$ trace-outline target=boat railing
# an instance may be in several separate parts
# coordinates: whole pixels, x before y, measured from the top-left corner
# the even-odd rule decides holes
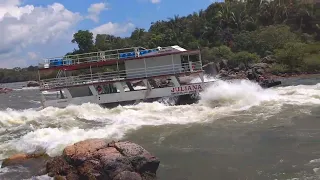
[[[164,52],[168,51],[173,48],[171,47],[160,47],[152,49],[148,49],[141,47],[134,47],[130,48],[127,48],[111,50],[88,53],[79,54],[62,56],[60,57],[46,58],[43,62],[39,63],[39,67],[42,68],[47,68],[78,64],[96,62],[112,60],[119,59],[133,58],[148,55],[151,53],[156,52]]]
[[[109,82],[110,81],[117,81],[135,79],[143,78],[173,74],[184,73],[192,72],[202,70],[201,62],[192,62],[192,64],[190,67],[190,63],[173,64],[161,66],[157,66],[145,68],[132,69],[128,70],[116,71],[99,73],[74,76],[54,78],[50,79],[40,80],[40,89],[44,90],[60,88],[89,84]]]

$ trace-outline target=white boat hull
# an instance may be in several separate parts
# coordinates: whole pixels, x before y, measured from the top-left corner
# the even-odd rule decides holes
[[[145,101],[154,101],[160,98],[194,94],[198,93],[204,90],[206,87],[215,82],[205,82],[203,83],[194,83],[177,87],[171,87],[157,88],[150,90],[145,89],[143,90],[130,91],[119,93],[95,95],[82,97],[76,97],[72,98],[70,97],[65,99],[49,100],[42,99],[42,103],[44,107],[50,107],[50,106],[62,108],[66,107],[69,105],[80,105],[84,103],[92,103],[109,106],[114,106],[118,104],[134,104],[134,102]]]

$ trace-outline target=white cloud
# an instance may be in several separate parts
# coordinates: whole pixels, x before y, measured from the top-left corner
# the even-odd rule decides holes
[[[106,3],[94,3],[96,4],[91,4],[89,8],[88,7],[88,11],[89,15],[86,17],[94,21],[95,22],[99,22],[99,16],[101,12],[108,9],[107,5],[108,6]]]
[[[31,60],[35,60],[39,58],[39,57],[38,53],[34,52],[29,52],[27,53],[28,55]]]
[[[21,1],[17,0],[0,0],[0,61],[7,60],[7,64],[1,62],[0,64],[9,67],[18,64],[12,64],[14,60],[26,58],[22,56],[22,50],[32,45],[41,44],[47,45],[51,41],[65,38],[69,38],[70,31],[82,18],[80,14],[69,11],[61,3],[55,3],[46,7],[36,7],[32,5],[19,6]]]
[[[93,29],[91,31],[94,35],[95,37],[97,33],[98,34],[108,34],[112,35],[119,36],[123,35],[129,32],[134,29],[135,25],[131,23],[123,24],[109,22],[109,23],[104,24]]]
[[[160,3],[162,1],[160,0],[151,0],[151,3],[156,4]]]

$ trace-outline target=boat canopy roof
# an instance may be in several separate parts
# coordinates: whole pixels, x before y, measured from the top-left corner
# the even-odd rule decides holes
[[[43,59],[43,61],[39,63],[39,70],[59,69],[60,70],[73,70],[87,68],[91,66],[102,66],[115,64],[121,61],[149,58],[159,56],[163,56],[175,54],[183,54],[188,55],[201,53],[199,50],[192,51],[188,51],[185,49],[177,45],[173,46],[163,47],[159,47],[152,49],[147,49],[143,47],[135,47],[102,51],[72,55],[68,55],[60,57],[49,58]]]

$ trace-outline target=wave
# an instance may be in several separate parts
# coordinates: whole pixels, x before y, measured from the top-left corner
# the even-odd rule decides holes
[[[263,89],[257,84],[246,80],[224,81],[217,80],[215,84],[207,88],[204,92],[200,93],[201,100],[196,104],[177,106],[169,106],[164,103],[155,102],[151,103],[140,103],[136,105],[128,106],[121,106],[111,109],[103,108],[96,104],[87,103],[79,106],[71,105],[62,109],[51,107],[39,110],[35,109],[18,110],[8,109],[4,111],[0,111],[0,134],[6,134],[9,138],[10,134],[5,132],[17,131],[20,129],[29,129],[16,139],[11,139],[0,145],[0,149],[3,149],[2,157],[6,157],[10,151],[27,152],[32,152],[40,149],[45,150],[48,154],[53,156],[59,154],[63,148],[69,144],[89,138],[98,138],[121,139],[129,132],[145,126],[157,126],[171,124],[179,124],[202,123],[211,122],[226,116],[236,115],[240,111],[245,111],[253,107],[259,107],[263,113],[268,113],[268,108],[280,107],[285,104],[306,105],[316,106],[320,105],[320,83],[315,85],[305,85],[282,87],[267,89]]]

